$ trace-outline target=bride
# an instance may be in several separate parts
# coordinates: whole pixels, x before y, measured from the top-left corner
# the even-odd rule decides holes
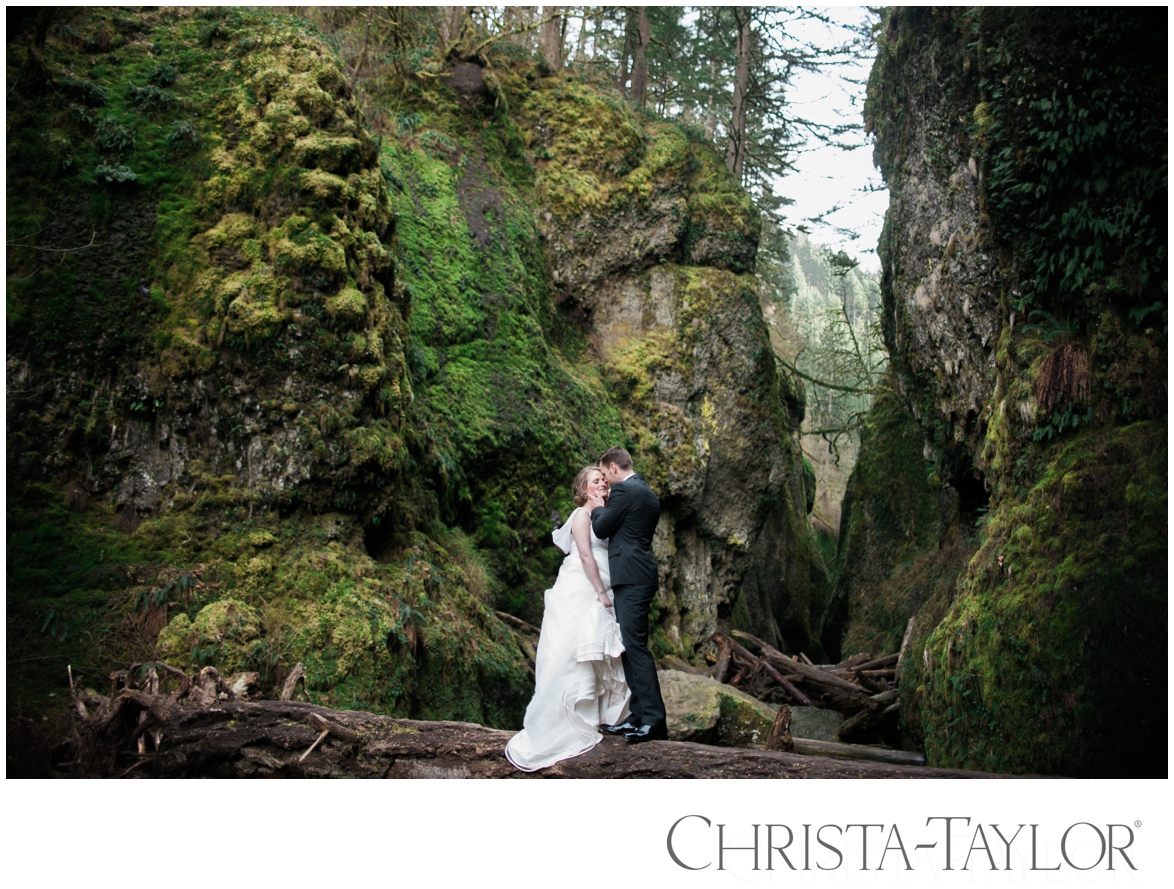
[[[602,737],[598,725],[621,723],[628,712],[629,693],[620,658],[623,646],[610,595],[607,542],[594,535],[587,506],[602,506],[608,486],[598,466],[581,469],[573,484],[573,499],[577,507],[564,525],[552,534],[555,544],[567,554],[553,587],[545,592],[545,606],[535,663],[536,691],[525,713],[523,730],[509,740],[504,754],[514,766],[523,771],[535,771],[592,749]]]

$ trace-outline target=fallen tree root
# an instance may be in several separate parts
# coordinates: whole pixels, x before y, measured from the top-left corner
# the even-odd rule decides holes
[[[699,778],[886,778],[985,777],[979,773],[831,759],[764,750],[721,748],[685,742],[656,742],[634,745],[620,739],[606,738],[590,752],[530,775],[517,771],[504,759],[503,750],[512,733],[467,723],[402,720],[358,711],[334,711],[312,704],[290,701],[221,701],[209,704],[180,702],[134,689],[122,689],[113,701],[112,717],[89,733],[88,770],[77,772],[92,777],[264,777],[545,778],[692,777]],[[137,741],[145,735],[159,739],[157,747],[140,752]]]

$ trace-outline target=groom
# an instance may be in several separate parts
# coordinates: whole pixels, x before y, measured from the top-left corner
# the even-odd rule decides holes
[[[600,727],[605,733],[625,736],[631,743],[667,739],[666,713],[661,694],[654,661],[647,647],[649,612],[650,604],[658,589],[658,570],[651,549],[652,536],[660,515],[660,502],[642,476],[633,472],[631,456],[621,447],[612,447],[599,458],[598,464],[611,489],[606,506],[598,506],[590,513],[595,536],[608,539],[608,555],[616,618],[619,624],[625,649],[622,658],[626,678],[631,694],[629,704],[631,715],[628,721],[620,724]]]

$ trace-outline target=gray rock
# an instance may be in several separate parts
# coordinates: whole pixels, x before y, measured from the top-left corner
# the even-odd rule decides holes
[[[665,670],[658,674],[667,714],[669,736],[671,740],[686,741],[733,747],[759,746],[765,743],[775,718],[775,709],[732,687],[724,685],[709,677],[692,675],[674,670]]]
[[[791,735],[795,738],[834,742],[839,740],[837,734],[839,727],[843,721],[842,715],[834,711],[804,706],[792,706]]]

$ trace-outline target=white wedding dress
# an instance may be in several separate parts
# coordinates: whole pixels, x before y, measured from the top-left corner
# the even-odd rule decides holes
[[[612,610],[603,608],[585,572],[571,532],[571,523],[581,508],[574,510],[564,525],[552,534],[555,544],[567,554],[553,587],[545,592],[545,606],[535,663],[536,691],[525,713],[523,729],[508,742],[504,755],[521,771],[534,771],[589,751],[602,738],[598,725],[620,723],[628,714],[629,693],[620,656],[623,651],[620,630]],[[600,539],[591,531],[591,549],[605,587],[610,588],[606,540]]]

